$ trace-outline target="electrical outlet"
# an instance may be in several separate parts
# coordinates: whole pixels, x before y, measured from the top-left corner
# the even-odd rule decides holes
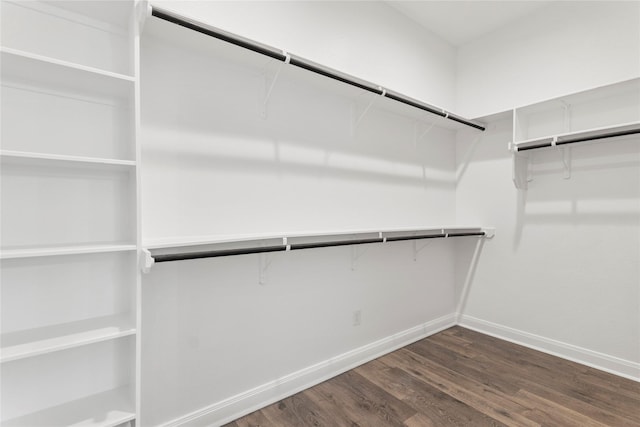
[[[361,310],[357,310],[353,312],[353,326],[358,326],[361,324],[362,318],[361,313],[362,315]]]

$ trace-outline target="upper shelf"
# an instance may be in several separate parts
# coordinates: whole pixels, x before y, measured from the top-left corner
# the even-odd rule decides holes
[[[605,127],[596,128],[582,131],[572,132],[557,135],[548,137],[530,139],[513,145],[513,151],[520,152],[530,150],[570,144],[574,143],[612,138],[616,138],[640,133],[640,122],[631,123]]]
[[[194,246],[213,245],[258,241],[277,240],[287,239],[287,240],[345,236],[358,236],[375,234],[380,236],[388,234],[403,234],[407,235],[414,234],[439,233],[459,233],[467,231],[480,231],[485,232],[489,235],[493,235],[494,231],[492,228],[486,228],[475,226],[418,226],[414,227],[403,227],[387,229],[357,229],[334,231],[330,230],[293,233],[265,233],[230,235],[224,235],[162,239],[150,239],[145,241],[142,246],[150,250],[160,249],[183,248]]]
[[[112,98],[123,98],[128,99],[132,97],[135,78],[131,76],[116,73],[60,60],[5,47],[1,47],[0,51],[1,55],[0,59],[3,84],[13,84],[42,87],[61,92],[79,93],[85,95]]]
[[[370,82],[283,51],[242,37],[160,8],[153,7],[153,15],[156,19],[149,19],[145,24],[145,33],[172,44],[205,54],[223,55],[227,59],[246,66],[264,69],[269,59],[282,62],[286,65],[283,70],[287,77],[303,80],[317,86],[326,87],[331,91],[347,97],[354,98],[366,94],[380,97],[380,102],[376,101],[376,107],[405,116],[423,120],[443,128],[458,129],[470,127],[479,130],[484,130],[484,125],[464,118],[441,108],[379,86]]]

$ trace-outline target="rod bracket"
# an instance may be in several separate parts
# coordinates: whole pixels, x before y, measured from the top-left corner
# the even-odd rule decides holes
[[[155,260],[152,255],[150,251],[147,249],[143,248],[140,253],[140,268],[142,272],[142,273],[147,274],[150,272],[151,267],[155,264]]]
[[[493,239],[495,235],[495,227],[484,227],[480,230],[484,233],[484,238],[489,239]]]
[[[134,25],[138,24],[137,25],[137,30],[139,36],[142,33],[146,20],[152,16],[152,7],[148,0],[136,0],[134,7]]]

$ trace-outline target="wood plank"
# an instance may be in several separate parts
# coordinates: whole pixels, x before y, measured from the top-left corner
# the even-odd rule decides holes
[[[399,368],[391,367],[380,361],[373,361],[356,369],[356,371],[380,387],[385,389],[398,398],[409,404],[422,415],[421,419],[430,421],[429,425],[440,426],[506,426],[506,425],[469,406],[446,393],[418,379]]]
[[[272,425],[278,426],[285,425],[310,426],[323,426],[334,425],[335,423],[328,414],[319,407],[315,402],[302,392],[285,399],[273,405],[268,406],[262,410],[267,419],[271,421]]]
[[[587,416],[571,410],[559,404],[543,398],[524,390],[517,392],[516,398],[521,401],[525,401],[530,404],[533,403],[536,409],[529,411],[525,411],[523,415],[543,425],[574,426],[577,427],[607,427],[607,425],[594,420]]]
[[[539,424],[521,415],[521,413],[531,408],[514,400],[510,396],[483,384],[471,378],[468,378],[412,352],[405,348],[384,356],[380,360],[388,365],[400,368],[428,384],[448,394],[480,412],[507,425],[514,425],[539,427]]]
[[[519,386],[503,376],[500,369],[496,369],[495,362],[491,360],[476,357],[472,358],[448,348],[443,347],[432,341],[427,341],[423,340],[406,347],[409,350],[429,360],[437,363],[442,366],[446,366],[464,376],[479,382],[486,386],[510,395],[515,394],[520,388]]]
[[[232,424],[228,424],[224,427],[234,427],[233,424],[237,427],[265,427],[273,425],[270,422],[262,412],[263,411],[256,411],[244,417],[237,420]]]
[[[405,420],[415,415],[416,411],[400,400],[394,397],[383,389],[376,386],[360,375],[353,371],[349,371],[317,386],[321,393],[339,402],[350,416],[352,421],[365,426],[370,425],[402,426]]]

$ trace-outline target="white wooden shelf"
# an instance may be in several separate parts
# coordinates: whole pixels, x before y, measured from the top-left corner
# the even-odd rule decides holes
[[[323,233],[290,234],[280,235],[243,236],[230,240],[225,239],[167,244],[153,247],[149,246],[143,250],[145,256],[142,268],[143,272],[149,272],[153,264],[163,262],[227,256],[243,255],[309,249],[377,243],[385,244],[390,242],[438,238],[461,237],[473,237],[492,238],[495,233],[495,229],[478,227],[433,227],[427,228],[421,228],[375,230],[341,231],[331,231]],[[340,237],[335,236],[348,236],[348,238]]]
[[[116,315],[90,319],[57,325],[3,334],[0,337],[1,346],[0,362],[4,363],[45,354],[132,335],[137,333],[130,315]]]
[[[137,245],[130,243],[122,243],[120,244],[74,245],[42,247],[33,247],[4,249],[0,250],[0,259],[9,259],[51,256],[92,254],[113,252],[136,251]]]
[[[534,147],[540,145],[548,146],[553,141],[560,143],[564,141],[576,139],[599,139],[599,135],[610,134],[634,130],[640,130],[640,122],[634,122],[630,123],[627,123],[578,131],[570,132],[530,139],[518,142],[512,146],[517,151],[523,148]]]
[[[262,233],[248,234],[222,235],[198,237],[193,236],[170,238],[148,239],[143,242],[142,246],[147,249],[164,249],[194,246],[201,246],[231,243],[237,243],[255,241],[276,239],[281,240],[284,238],[291,239],[311,237],[362,235],[362,234],[399,233],[421,233],[438,232],[445,230],[452,232],[462,232],[471,230],[476,231],[484,231],[488,234],[493,233],[493,229],[476,226],[418,226],[414,227],[405,227],[382,229],[362,229],[313,231],[303,232]]]
[[[104,96],[110,98],[129,98],[133,97],[134,77],[43,56],[6,47],[0,47],[3,84],[8,84],[44,87],[60,92],[79,92],[84,94]]]
[[[0,150],[0,158],[3,164],[6,163],[22,165],[45,166],[54,165],[71,166],[89,166],[125,169],[131,168],[136,166],[136,162],[132,160],[127,160],[89,157],[27,152],[14,151],[8,150]]]
[[[130,387],[123,387],[93,395],[61,405],[2,422],[1,427],[63,426],[76,427],[112,427],[135,419],[135,410],[131,400],[132,393]]]

